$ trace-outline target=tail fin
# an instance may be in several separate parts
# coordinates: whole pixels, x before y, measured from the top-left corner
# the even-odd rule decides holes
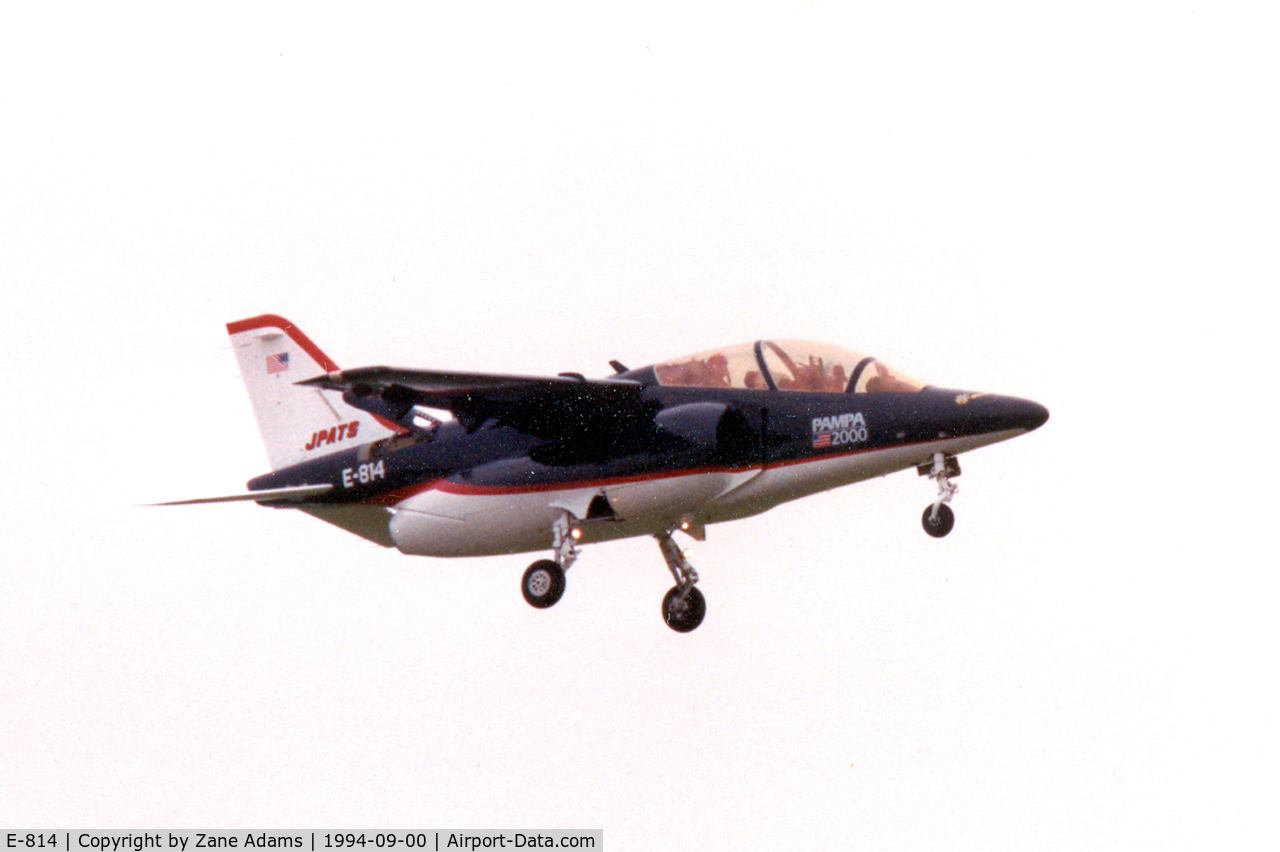
[[[394,434],[398,430],[395,425],[346,404],[339,395],[312,388],[298,387],[293,383],[339,369],[337,365],[291,322],[279,316],[268,314],[228,323],[227,329],[273,470]]]

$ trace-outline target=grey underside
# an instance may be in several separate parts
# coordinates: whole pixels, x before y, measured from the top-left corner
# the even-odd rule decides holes
[[[297,507],[303,512],[384,547],[393,547],[394,543],[389,532],[389,522],[392,516],[392,511],[384,507],[363,505],[337,505],[305,504]]]

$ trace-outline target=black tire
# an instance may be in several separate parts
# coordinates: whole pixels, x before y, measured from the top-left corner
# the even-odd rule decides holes
[[[565,574],[561,567],[551,560],[543,560],[532,563],[523,575],[521,589],[525,600],[534,608],[546,608],[555,604],[563,595],[565,588]]]
[[[937,517],[933,517],[934,506],[932,504],[925,509],[922,518],[922,524],[925,531],[932,537],[939,538],[946,536],[953,528],[955,520],[954,513],[947,504],[938,504],[937,509]]]
[[[680,597],[680,589],[677,585],[667,592],[663,600],[663,610],[664,620],[671,629],[683,633],[691,631],[700,625],[705,615],[706,609],[705,599],[701,592],[695,587],[690,588],[682,601]]]

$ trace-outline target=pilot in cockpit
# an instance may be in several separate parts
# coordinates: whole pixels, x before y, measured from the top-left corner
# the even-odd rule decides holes
[[[880,361],[873,361],[871,367],[876,371],[876,375],[867,380],[866,391],[871,393],[894,392],[914,392],[919,390],[919,385],[908,382],[894,376],[890,368]]]

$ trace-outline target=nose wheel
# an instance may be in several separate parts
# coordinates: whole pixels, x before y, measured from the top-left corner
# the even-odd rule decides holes
[[[919,475],[926,475],[938,482],[939,492],[937,499],[926,508],[922,516],[922,526],[927,534],[936,538],[944,537],[952,530],[955,520],[954,512],[948,504],[958,490],[958,486],[949,477],[960,475],[961,471],[957,458],[939,452],[934,454],[932,464],[918,466]]]
[[[948,505],[939,503],[926,507],[922,517],[922,524],[926,533],[933,537],[938,538],[946,536],[953,529],[955,518],[954,513]]]

